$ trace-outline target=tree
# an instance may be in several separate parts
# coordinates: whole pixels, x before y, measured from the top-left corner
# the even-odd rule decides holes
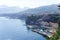
[[[60,19],[58,22],[58,26],[60,27]]]
[[[58,9],[60,10],[60,5],[58,5]]]

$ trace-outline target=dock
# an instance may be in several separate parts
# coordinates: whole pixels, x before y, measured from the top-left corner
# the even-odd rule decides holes
[[[45,32],[41,32],[37,30],[32,30],[32,31],[42,35],[49,38],[52,37],[53,34],[50,35]]]

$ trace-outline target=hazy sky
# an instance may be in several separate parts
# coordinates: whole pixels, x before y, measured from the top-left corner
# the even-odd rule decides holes
[[[41,6],[54,4],[59,4],[60,2],[60,0],[0,0],[0,5],[7,6],[17,6],[23,8],[24,7],[28,7],[33,8]]]

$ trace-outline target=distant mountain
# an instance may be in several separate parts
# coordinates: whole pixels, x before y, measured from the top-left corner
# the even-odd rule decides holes
[[[25,8],[13,7],[4,6],[0,6],[0,14],[2,14],[9,13],[7,14],[12,13],[16,13],[27,10],[29,8]]]
[[[42,6],[37,8],[29,9],[25,11],[21,12],[20,13],[28,15],[33,14],[50,14],[57,13],[58,12],[59,14],[60,10],[58,8],[58,4],[52,4],[54,5]]]
[[[7,17],[11,17],[11,18],[25,19],[28,16],[32,14],[36,14],[36,15],[42,15],[43,13],[46,16],[46,14],[60,14],[60,10],[58,9],[58,5],[57,4],[49,5],[47,6],[38,7],[38,8],[31,8],[31,9],[28,9],[26,7],[22,9],[16,7],[8,7],[7,8],[5,7],[5,8],[0,8],[0,13],[2,12],[2,13],[8,13],[8,14],[0,14],[0,16],[7,16]],[[13,14],[13,13],[15,13]],[[10,14],[9,14],[10,13]]]

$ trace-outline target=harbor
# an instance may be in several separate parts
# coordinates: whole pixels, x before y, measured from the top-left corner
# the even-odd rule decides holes
[[[44,23],[40,22],[41,24],[40,26],[37,26],[37,25],[27,25],[27,28],[29,28],[32,31],[36,33],[43,35],[44,36],[48,37],[48,38],[52,37],[56,31],[58,27],[58,24],[56,23],[49,22],[49,23],[46,22],[43,22]],[[50,24],[48,25],[48,24]],[[49,26],[49,25],[51,25]]]

